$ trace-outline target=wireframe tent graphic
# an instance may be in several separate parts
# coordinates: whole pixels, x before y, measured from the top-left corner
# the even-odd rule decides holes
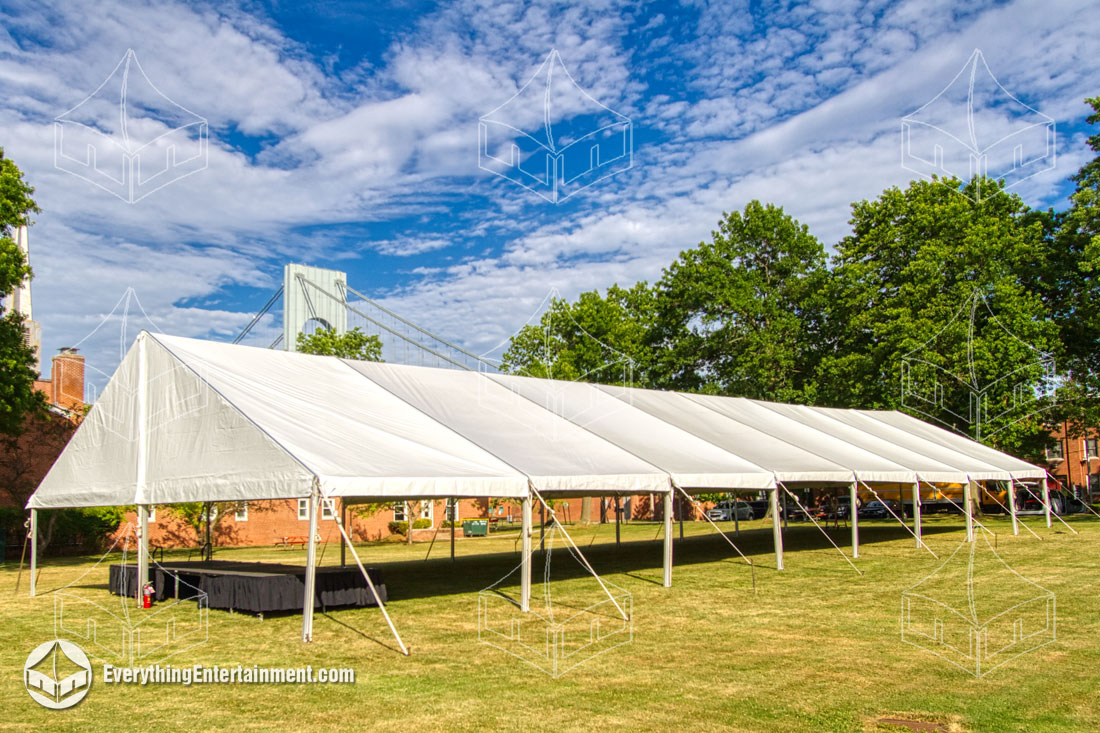
[[[970,428],[978,440],[989,437],[1018,422],[1048,409],[1053,404],[1057,377],[1053,355],[1026,343],[1011,332],[994,314],[985,294],[976,289],[948,323],[931,339],[903,356],[901,362],[901,394],[903,406],[957,431],[960,424]],[[980,366],[979,362],[989,364],[988,354],[981,360],[976,352],[978,328],[995,335],[1004,352],[995,356],[1006,366],[998,374]],[[966,337],[966,364],[950,366],[945,355],[955,351],[960,337]]]
[[[555,204],[603,179],[629,169],[633,161],[633,129],[631,120],[595,100],[579,86],[566,69],[558,52],[553,49],[535,74],[508,100],[479,119],[479,167],[516,183]]]
[[[90,95],[76,106],[55,118],[54,129],[55,167],[79,177],[131,204],[175,181],[202,170],[207,167],[209,133],[207,120],[173,101],[159,91],[143,70],[134,51],[130,48],[104,82]]]
[[[55,637],[77,643],[92,657],[111,664],[133,666],[141,662],[159,662],[205,643],[209,637],[209,595],[176,575],[153,573],[158,584],[167,583],[172,586],[157,587],[157,597],[165,599],[150,610],[136,608],[137,588],[133,581],[137,576],[136,570],[128,575],[125,570],[129,556],[129,543],[136,540],[134,526],[128,525],[119,539],[123,548],[121,567],[110,568],[112,575],[117,573],[122,592],[107,599],[102,598],[103,591],[89,588],[80,582],[98,569],[102,573],[102,564],[116,548],[118,541],[94,565],[72,581],[53,592]],[[154,560],[149,566],[154,570],[160,567]]]
[[[606,593],[591,576],[576,587],[551,589],[551,560],[558,529],[551,527],[546,530],[542,589],[533,586],[531,612],[523,613],[517,600],[501,590],[510,583],[518,582],[518,567],[478,594],[478,638],[480,642],[504,651],[555,678],[604,653],[633,641],[633,599],[631,593],[605,579]],[[542,604],[537,602],[540,589]]]
[[[903,641],[926,650],[977,677],[987,674],[1018,657],[1056,640],[1056,601],[1053,593],[1019,574],[1001,559],[982,532],[973,542],[962,542],[945,562],[930,575],[902,593],[901,635]]]
[[[24,685],[34,700],[51,709],[63,709],[76,704],[86,695],[93,681],[91,665],[87,657],[79,647],[69,642],[55,639],[40,645],[31,652],[24,666]]]
[[[1004,179],[1006,189],[1056,166],[1055,120],[1022,102],[1006,90],[991,72],[981,51],[976,49],[963,67],[945,88],[931,100],[901,120],[901,166],[930,180],[933,175],[943,178],[957,177],[966,182],[977,176],[987,176],[995,180]],[[980,200],[984,192],[976,189],[975,196]]]

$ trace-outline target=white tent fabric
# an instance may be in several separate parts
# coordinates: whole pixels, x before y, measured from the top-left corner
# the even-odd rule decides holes
[[[947,464],[899,444],[893,443],[876,434],[853,427],[850,423],[834,419],[828,415],[805,406],[752,401],[754,404],[815,429],[837,439],[883,457],[911,471],[923,481],[937,483],[966,483],[969,479],[969,474],[955,466]]]
[[[975,459],[989,464],[1009,473],[1014,480],[1040,480],[1046,478],[1046,471],[1038,467],[952,432],[932,425],[900,412],[861,411],[858,412],[884,423],[895,426],[906,432],[926,439],[970,456]]]
[[[442,497],[528,498],[532,489],[544,494],[669,493],[672,484],[691,489],[774,489],[776,480],[794,483],[869,481],[873,482],[952,481],[1043,477],[1044,470],[900,413],[839,410],[778,405],[748,400],[346,360],[142,333],[97,402],[27,505],[35,508],[294,498],[309,497],[315,483],[325,495],[379,500]]]
[[[810,453],[830,460],[852,469],[858,479],[874,482],[895,482],[912,483],[916,481],[915,472],[882,456],[836,438],[819,430],[779,414],[751,400],[740,398],[692,394],[688,398],[742,424],[753,427],[787,443],[795,445]]]
[[[972,480],[1008,480],[1012,478],[1010,473],[964,453],[877,419],[873,415],[881,413],[872,413],[864,414],[859,411],[834,408],[809,407],[805,409],[825,416],[834,421],[849,425],[859,430],[863,435],[876,436],[899,446],[904,446],[944,465],[949,465],[964,473]],[[921,477],[928,481],[938,481],[929,474],[921,473]],[[954,484],[959,481],[948,480]]]
[[[628,389],[600,386],[603,390],[656,417],[689,432],[773,473],[776,479],[785,482],[837,482],[850,483],[854,477],[853,470],[746,424],[734,420],[693,400],[685,394],[633,388]]]
[[[657,493],[669,490],[669,477],[666,472],[554,413],[522,397],[479,373],[368,362],[347,361],[349,366],[408,405],[469,439],[506,463],[529,477],[535,489],[544,494],[574,493],[589,494],[611,491],[626,493]]]
[[[774,488],[774,478],[771,472],[673,425],[663,421],[587,383],[493,374],[492,379],[515,393],[624,449],[637,456],[641,456],[668,472],[677,486],[691,489]]]

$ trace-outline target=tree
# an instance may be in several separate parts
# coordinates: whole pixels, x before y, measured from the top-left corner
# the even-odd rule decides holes
[[[207,555],[205,559],[209,559],[213,547],[217,542],[217,533],[224,518],[229,515],[240,511],[245,502],[186,502],[162,506],[162,510],[182,521],[193,530],[201,545],[205,546]]]
[[[22,431],[27,416],[45,409],[44,397],[34,389],[34,382],[38,375],[35,369],[35,353],[27,342],[24,320],[17,312],[5,312],[0,305],[0,433],[14,435]],[[5,158],[0,147],[0,297],[11,295],[32,273],[24,256],[11,235],[18,227],[29,225],[31,213],[40,211],[31,197],[34,190],[23,178],[23,174],[11,160]]]
[[[1020,399],[1038,394],[1044,388],[1044,356],[1058,349],[1058,327],[1049,317],[1041,292],[1035,285],[1048,265],[1042,225],[1032,217],[1018,196],[1005,193],[1001,183],[975,179],[962,188],[965,194],[980,185],[983,197],[959,195],[957,180],[913,182],[907,189],[890,188],[874,200],[853,204],[852,233],[838,244],[828,289],[824,351],[817,379],[823,403],[847,407],[900,409],[926,398],[923,414],[997,446],[1035,456],[1049,439],[1034,404],[1023,410],[1015,408]],[[980,403],[984,411],[979,419],[971,409]]]
[[[807,228],[775,206],[751,201],[742,212],[725,213],[711,239],[681,253],[656,286],[656,317],[649,341],[653,351],[652,379],[662,388],[725,394],[790,402],[812,401],[822,304],[820,294],[827,277],[824,248]]]
[[[1064,213],[1045,212],[1039,218],[1048,236],[1051,264],[1045,277],[1051,312],[1060,329],[1062,342],[1061,365],[1068,382],[1059,392],[1060,417],[1069,423],[1070,432],[1081,437],[1087,427],[1100,425],[1100,155],[1082,166],[1073,179],[1077,187],[1070,197],[1071,207]],[[1094,112],[1086,120],[1091,124],[1100,124],[1100,96],[1085,100]],[[1100,154],[1100,131],[1087,139],[1091,150]]]
[[[302,353],[332,356],[361,361],[382,361],[382,342],[378,336],[365,334],[357,327],[340,335],[333,329],[320,329],[309,335],[299,332],[297,336],[297,350]]]
[[[512,339],[502,359],[502,371],[536,377],[614,384],[635,384],[642,376],[650,354],[646,341],[653,317],[653,294],[645,282],[639,282],[627,290],[613,284],[602,297],[597,291],[583,292],[573,304],[562,298],[554,298],[538,323],[524,326]]]

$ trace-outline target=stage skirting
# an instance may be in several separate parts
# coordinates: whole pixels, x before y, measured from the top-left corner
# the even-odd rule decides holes
[[[302,612],[305,582],[304,566],[223,561],[150,564],[150,574],[158,601],[195,598],[205,593],[210,608],[240,611],[258,614],[283,611]],[[326,608],[377,605],[358,567],[338,567],[326,566],[317,568],[314,608]],[[136,597],[137,566],[116,564],[109,568],[109,591],[115,594]],[[371,567],[368,571],[383,603],[388,599],[382,573]]]

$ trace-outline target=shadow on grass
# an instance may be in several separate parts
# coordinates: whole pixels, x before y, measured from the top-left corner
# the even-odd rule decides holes
[[[386,649],[400,654],[404,654],[399,648],[373,637],[343,621],[336,618],[326,611],[322,611],[314,615],[326,618],[326,619],[353,632],[362,638],[377,644]]]

